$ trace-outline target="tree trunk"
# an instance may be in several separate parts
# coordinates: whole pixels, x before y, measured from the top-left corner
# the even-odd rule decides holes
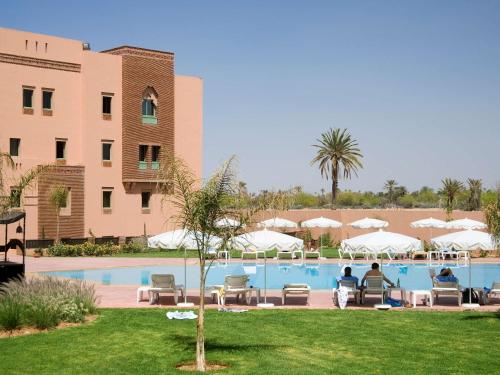
[[[332,207],[333,209],[336,201],[338,188],[338,179],[334,177],[332,177],[332,199],[331,204],[332,202]]]
[[[57,244],[59,243],[59,239],[60,223],[60,214],[58,210],[56,213],[56,234],[55,243]]]
[[[205,260],[203,255],[203,259],[200,259],[200,297],[197,327],[196,354],[196,365],[197,371],[206,372],[205,349],[204,342],[205,344],[204,327],[204,306],[205,284]]]

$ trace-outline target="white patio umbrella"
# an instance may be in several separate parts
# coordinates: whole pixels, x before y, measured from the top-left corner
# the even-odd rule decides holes
[[[184,302],[177,305],[180,307],[190,307],[194,305],[187,302],[187,249],[197,249],[197,244],[195,234],[185,229],[180,229],[167,232],[148,238],[148,246],[153,248],[174,249],[184,248]],[[217,237],[212,237],[210,242],[208,245],[215,248],[219,247],[221,243],[221,239]]]
[[[290,220],[284,219],[282,218],[277,217],[265,220],[258,223],[257,226],[261,228],[297,228],[298,224]]]
[[[484,229],[487,227],[485,223],[479,221],[466,218],[464,219],[460,219],[451,221],[446,223],[446,228],[449,229]]]
[[[378,254],[391,250],[395,250],[397,252],[404,252],[417,251],[422,249],[422,242],[415,238],[397,233],[380,230],[373,232],[361,235],[344,240],[341,242],[341,246],[355,250],[366,250]]]
[[[233,240],[233,247],[237,249],[244,250],[248,249],[255,250],[264,251],[272,249],[283,250],[294,250],[303,248],[303,240],[292,236],[277,232],[265,229],[263,230],[251,232],[237,236]],[[267,257],[265,253],[264,258],[264,304],[259,304],[260,307],[270,307],[275,306],[271,303],[267,303]]]
[[[310,219],[302,222],[300,227],[307,228],[340,228],[342,225],[342,223],[332,219],[326,218],[322,217]],[[320,235],[320,259],[322,256],[322,235]]]
[[[370,251],[376,254],[380,254],[381,271],[382,273],[383,256],[383,252],[390,250],[396,250],[396,252],[401,252],[418,251],[422,249],[422,242],[418,239],[397,233],[384,231],[380,228],[378,231],[372,232],[341,241],[341,247],[348,248],[355,250],[365,250]],[[375,307],[381,309],[388,309],[391,307],[384,304],[383,294],[381,304]]]
[[[241,223],[237,220],[225,217],[219,220],[215,223],[217,227],[238,227],[240,224]],[[243,227],[245,226],[244,224]]]
[[[490,234],[483,232],[469,229],[464,231],[450,233],[445,235],[434,238],[430,241],[435,245],[442,248],[460,250],[465,251],[469,251],[477,249],[486,250],[495,250],[495,244]],[[469,254],[468,260],[469,272],[469,304],[464,307],[473,308],[479,308],[478,304],[472,304],[471,281],[471,258]]]
[[[372,218],[366,218],[368,217],[361,219],[348,224],[349,225],[353,227],[358,229],[379,228],[384,228],[388,226],[390,224],[386,221]]]
[[[413,222],[409,224],[411,228],[429,228],[430,230],[430,238],[432,238],[432,229],[435,228],[446,228],[446,222],[442,220],[437,219],[430,217],[431,218],[421,219]]]
[[[490,234],[485,232],[469,229],[463,231],[450,233],[445,235],[439,236],[431,239],[431,243],[440,248],[468,251],[477,249],[486,250],[494,250],[495,246],[494,242]]]

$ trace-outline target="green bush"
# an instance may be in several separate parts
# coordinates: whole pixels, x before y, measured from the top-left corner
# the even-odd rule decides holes
[[[86,256],[101,256],[112,255],[120,252],[120,247],[112,244],[113,243],[99,244],[94,244],[89,242],[85,242],[84,244],[73,245],[63,244],[57,244],[50,247],[47,250],[48,255],[53,256],[65,256],[69,257]]]
[[[120,251],[124,253],[138,253],[147,252],[147,248],[141,244],[139,243],[135,243],[131,242],[133,243],[128,243],[121,246],[121,250]]]
[[[328,233],[321,234],[320,239],[319,243],[318,241],[318,247],[320,244],[324,247],[332,247],[332,241],[330,235],[330,233],[326,232]]]
[[[97,312],[96,297],[94,287],[81,281],[60,280],[51,277],[17,280],[12,280],[0,286],[0,327],[7,330],[11,330],[24,326],[33,326],[40,329],[46,329],[55,327],[61,322],[83,322],[87,314],[93,314]]]

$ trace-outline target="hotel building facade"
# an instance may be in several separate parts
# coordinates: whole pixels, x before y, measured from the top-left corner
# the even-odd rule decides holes
[[[23,194],[20,204],[27,214],[27,239],[54,239],[56,228],[56,214],[49,197],[54,186],[62,185],[70,189],[67,204],[61,211],[60,238],[80,238],[90,236],[140,236],[146,229],[147,234],[155,234],[174,227],[168,219],[174,212],[161,202],[161,196],[156,192],[157,172],[163,155],[178,155],[201,179],[202,159],[202,114],[203,82],[197,77],[174,75],[174,53],[127,46],[119,47],[100,52],[91,51],[87,43],[45,35],[0,28],[0,151],[10,153],[16,164],[16,170],[7,176],[3,184],[15,194],[15,177],[38,165],[52,164],[57,166],[39,179],[36,185]]]

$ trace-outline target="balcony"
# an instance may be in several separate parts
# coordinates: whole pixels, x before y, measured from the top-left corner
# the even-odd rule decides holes
[[[157,123],[157,118],[156,116],[148,115],[142,115],[142,123],[145,124],[152,125],[156,125]]]

